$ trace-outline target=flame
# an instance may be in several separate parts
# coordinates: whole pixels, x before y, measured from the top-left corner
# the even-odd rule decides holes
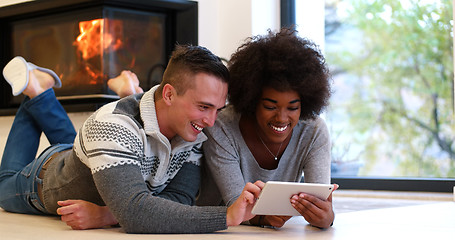
[[[96,19],[94,20],[79,22],[79,27],[80,33],[73,45],[77,46],[77,50],[80,54],[85,66],[84,69],[88,74],[92,80],[89,82],[92,84],[96,84],[96,79],[100,77],[102,78],[102,74],[101,69],[96,69],[87,62],[94,57],[99,57],[100,61],[103,57],[105,50],[115,51],[121,48],[123,44],[121,40],[122,22],[118,20]],[[113,24],[114,33],[110,33],[108,29],[110,24]]]

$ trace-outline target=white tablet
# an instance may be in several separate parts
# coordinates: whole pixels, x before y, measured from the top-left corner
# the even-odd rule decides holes
[[[300,183],[296,182],[288,182],[268,181],[262,190],[251,212],[256,215],[268,215],[291,216],[298,216],[301,214],[290,204],[290,199],[294,194],[303,193],[307,193],[315,196],[323,200],[326,200],[335,187],[331,184]]]

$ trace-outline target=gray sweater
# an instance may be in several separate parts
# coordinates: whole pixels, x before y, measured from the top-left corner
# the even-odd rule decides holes
[[[305,182],[314,183],[330,183],[330,162],[331,162],[329,133],[324,121],[320,117],[313,120],[301,121],[294,127],[291,139],[281,158],[277,168],[272,170],[264,169],[259,166],[244,140],[239,129],[240,114],[236,113],[231,105],[219,114],[214,126],[205,130],[208,139],[203,146],[206,163],[201,189],[197,201],[198,205],[230,205],[237,199],[246,183],[260,180],[265,182],[270,180],[281,181],[300,182],[303,174]]]
[[[43,185],[44,201],[46,209],[49,213],[56,214],[57,200],[74,199],[81,199],[108,206],[124,230],[129,233],[203,233],[226,229],[226,207],[203,207],[191,206],[194,202],[200,182],[200,160],[202,156],[201,147],[207,136],[200,134],[195,142],[187,142],[177,136],[170,142],[160,133],[155,111],[154,98],[156,87],[142,95],[131,96],[103,106],[84,123],[75,140],[73,149],[62,154],[51,162],[46,172]]]

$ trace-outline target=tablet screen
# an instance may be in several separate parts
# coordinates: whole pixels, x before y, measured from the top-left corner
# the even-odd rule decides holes
[[[291,206],[290,199],[294,194],[305,193],[313,195],[325,201],[334,189],[334,185],[330,184],[300,183],[290,182],[268,181],[264,187],[252,210],[252,213],[258,215],[270,215],[293,216],[300,216],[300,213]]]

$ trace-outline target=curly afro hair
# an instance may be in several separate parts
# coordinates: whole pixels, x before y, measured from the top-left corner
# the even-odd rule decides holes
[[[307,39],[298,37],[296,31],[285,28],[276,33],[270,32],[266,35],[248,38],[244,44],[240,46],[232,56],[228,64],[228,68],[230,72],[230,78],[228,94],[229,103],[233,105],[235,110],[241,114],[250,115],[254,114],[262,93],[263,88],[267,87],[271,87],[279,91],[287,91],[291,90],[295,91],[299,94],[301,101],[301,112],[300,119],[309,119],[314,118],[320,114],[328,105],[331,94],[330,75],[323,56],[316,45],[311,41]]]

